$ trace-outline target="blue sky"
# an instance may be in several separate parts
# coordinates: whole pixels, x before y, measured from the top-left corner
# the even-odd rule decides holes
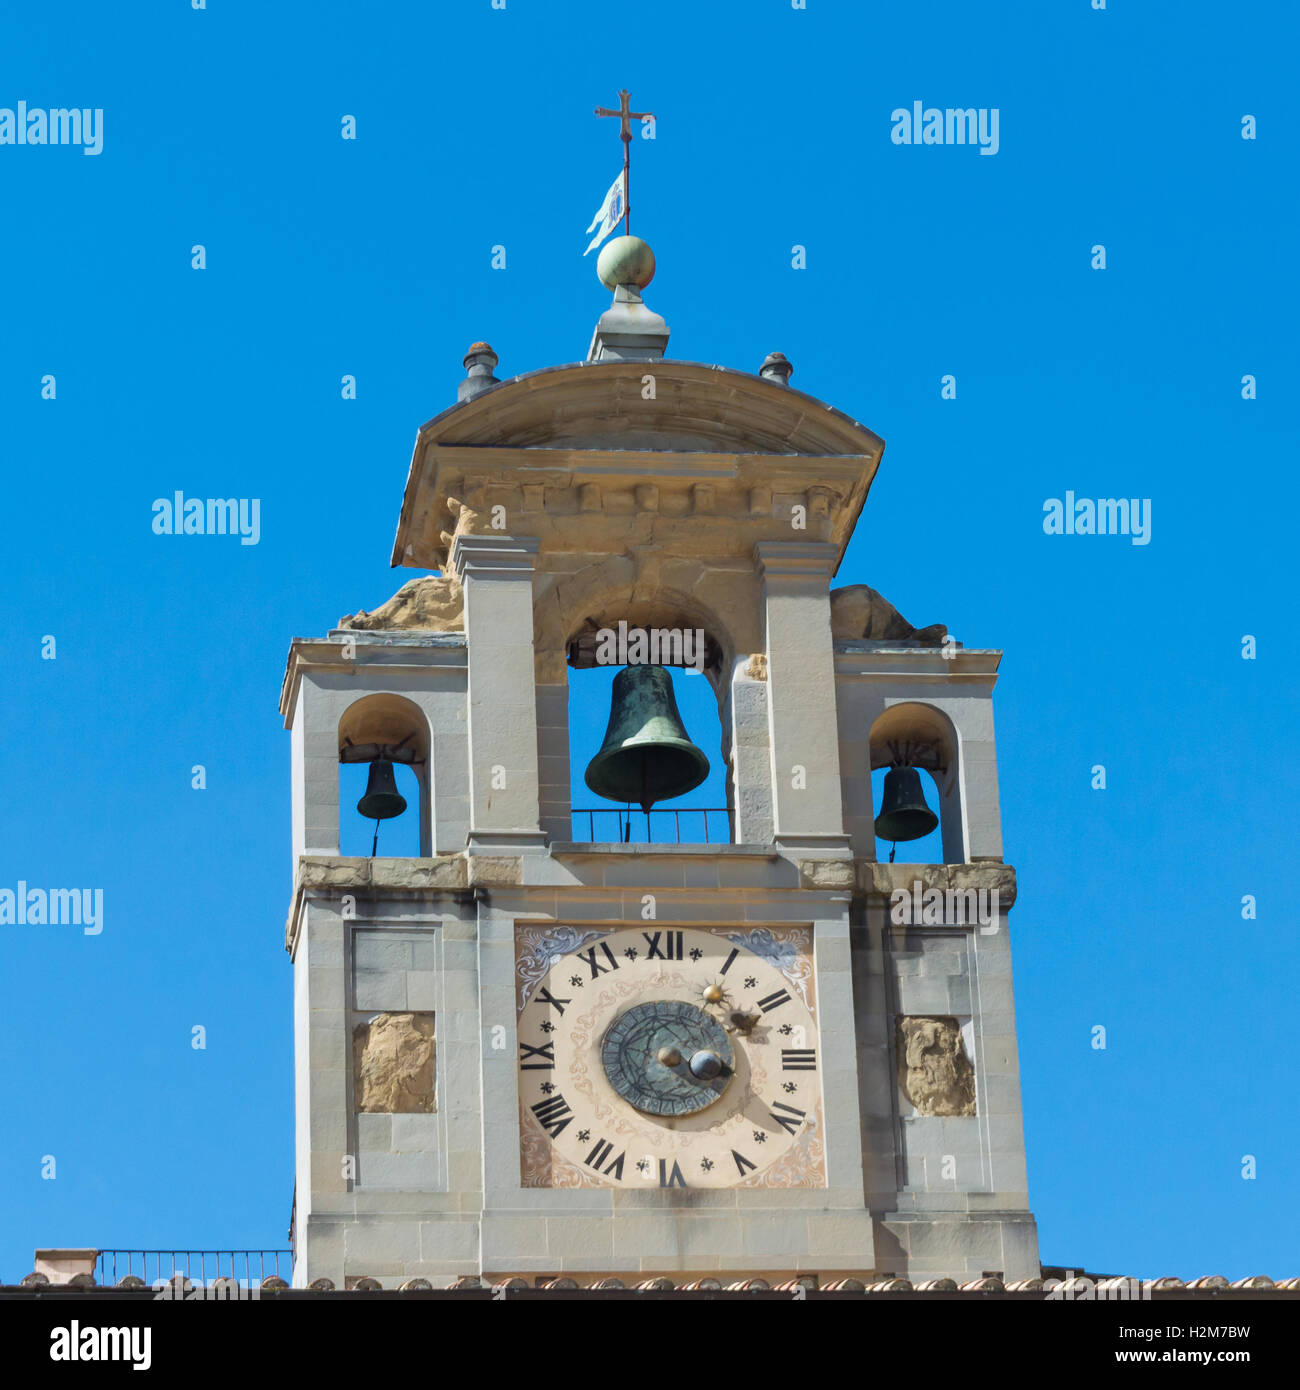
[[[659,127],[634,149],[633,224],[659,257],[649,302],[673,327],[670,355],[754,371],[769,350],[788,354],[799,386],[871,426],[889,447],[838,582],[870,582],[919,625],[942,620],[968,645],[1005,648],[996,704],[1006,856],[1020,874],[1012,926],[1031,1196],[1045,1261],[1141,1275],[1298,1274],[1300,1132],[1290,1030],[1296,975],[1289,893],[1299,777],[1287,725],[1295,706],[1296,354],[1294,12],[1279,4],[935,3],[921,7],[773,0],[658,4],[632,21],[611,5],[530,0],[390,6],[224,3],[170,5],[10,7],[0,25],[0,106],[103,108],[104,150],[0,146],[0,456],[7,495],[0,522],[8,629],[0,882],[103,887],[105,931],[3,926],[0,1279],[21,1278],[37,1245],[282,1246],[292,1190],[291,977],[281,938],[290,889],[288,743],[275,707],[288,644],[394,592],[388,560],[415,428],[452,402],[468,342],[491,340],[504,376],[581,358],[605,304],[583,233],[622,156],[612,124],[591,115],[626,86]],[[176,492],[261,499],[261,542],[154,536],[151,504]],[[1044,535],[1043,502],[1065,494],[1151,498],[1152,542]],[[914,103],[999,109],[1000,151],[891,144],[890,111]]]

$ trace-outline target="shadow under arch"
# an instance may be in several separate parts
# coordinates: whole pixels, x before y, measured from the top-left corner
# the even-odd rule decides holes
[[[702,630],[710,640],[716,658],[706,672],[722,704],[736,654],[763,651],[762,617],[754,594],[750,603],[735,602],[726,617],[685,589],[664,581],[657,566],[624,556],[612,556],[570,574],[552,576],[534,604],[534,628],[538,684],[563,684],[571,645],[582,633],[616,627],[620,619],[642,628],[694,628]]]

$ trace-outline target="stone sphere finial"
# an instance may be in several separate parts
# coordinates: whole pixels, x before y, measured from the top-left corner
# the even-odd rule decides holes
[[[639,290],[648,285],[654,277],[656,265],[653,251],[645,241],[635,236],[620,236],[612,239],[601,249],[597,263],[598,277],[607,288],[614,289],[621,285],[635,285]]]

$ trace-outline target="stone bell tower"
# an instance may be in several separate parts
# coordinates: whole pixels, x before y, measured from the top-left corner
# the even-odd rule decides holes
[[[908,1279],[1037,1276],[1036,1231],[1028,1209],[1008,935],[1015,872],[1003,863],[992,703],[1000,652],[962,649],[939,627],[915,630],[871,588],[831,586],[881,460],[883,441],[855,420],[790,386],[791,364],[773,352],[756,374],[666,358],[669,328],[643,301],[655,258],[640,239],[620,236],[602,250],[598,271],[613,295],[584,360],[497,380],[491,347],[473,344],[457,402],[420,428],[402,501],[392,564],[423,571],[378,610],[343,619],[326,637],[292,642],[280,706],[292,738],[294,888],[286,935],[296,983],[296,1283],[484,1279],[837,1281],[887,1273]],[[605,843],[575,817],[570,794],[570,673],[591,662],[595,635],[623,624],[638,630],[700,632],[719,725],[708,750],[725,772],[728,832],[698,842],[623,831]],[[407,762],[416,774],[419,857],[340,857],[339,761]],[[901,760],[934,779],[943,863],[878,862],[871,772]]]

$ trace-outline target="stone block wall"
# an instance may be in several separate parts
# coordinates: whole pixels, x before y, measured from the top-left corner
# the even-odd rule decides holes
[[[1028,1202],[1007,913],[1001,909],[988,925],[891,925],[887,900],[875,899],[864,923],[855,930],[855,981],[858,1003],[859,1072],[868,1199],[876,1215],[879,1256],[912,1279],[1000,1270],[1009,1279],[1037,1275],[1036,1233]],[[900,882],[912,866],[893,866]]]

